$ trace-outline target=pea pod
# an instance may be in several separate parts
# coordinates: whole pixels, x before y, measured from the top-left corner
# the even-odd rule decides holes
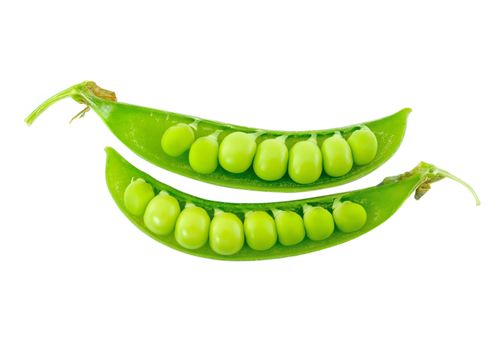
[[[325,130],[289,132],[255,129],[212,121],[195,117],[117,102],[115,93],[98,87],[95,83],[87,81],[71,87],[51,97],[30,114],[25,121],[30,125],[51,105],[64,98],[70,97],[87,107],[74,118],[81,118],[89,109],[93,109],[120,140],[138,155],[157,166],[194,179],[222,186],[255,190],[286,192],[304,191],[335,186],[353,181],[369,173],[387,161],[396,151],[400,145],[406,128],[407,118],[411,110],[407,108],[385,118],[346,127]],[[335,136],[343,139],[334,140]],[[323,143],[330,138],[330,142]]]
[[[478,205],[480,200],[469,185],[447,172],[427,163],[421,163],[411,171],[397,176],[387,178],[377,186],[355,191],[292,201],[255,204],[235,204],[205,200],[182,192],[158,181],[129,163],[112,148],[107,148],[106,179],[109,190],[115,202],[128,219],[149,236],[170,247],[183,252],[207,258],[227,260],[257,260],[287,257],[316,251],[349,241],[375,228],[394,214],[413,191],[417,200],[427,192],[431,183],[447,177],[463,184],[472,192]],[[136,188],[141,188],[137,193],[141,199],[145,198],[145,190],[136,183],[149,184],[157,196],[152,199],[150,203],[154,202],[158,196],[165,197],[169,195],[177,201],[181,209],[194,211],[195,206],[201,213],[192,216],[166,212],[169,217],[163,221],[176,222],[175,233],[156,234],[145,225],[144,217],[135,210],[128,210],[126,203],[133,202],[130,197]],[[194,223],[189,230],[189,223]],[[180,225],[184,230],[177,230]]]

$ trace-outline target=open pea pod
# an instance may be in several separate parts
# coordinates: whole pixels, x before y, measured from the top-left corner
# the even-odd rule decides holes
[[[353,239],[371,230],[390,218],[414,191],[417,200],[428,191],[431,183],[447,177],[460,182],[472,192],[478,205],[480,200],[469,185],[451,174],[432,165],[422,162],[411,171],[385,179],[377,186],[355,191],[292,201],[248,204],[244,203],[226,203],[207,200],[184,193],[158,181],[130,164],[112,148],[107,148],[106,179],[109,190],[115,202],[128,219],[149,236],[170,247],[186,253],[207,258],[226,260],[257,260],[287,257],[321,250]]]
[[[194,179],[222,186],[254,190],[286,192],[304,191],[340,185],[357,179],[369,173],[387,161],[396,151],[400,145],[406,128],[407,118],[411,110],[407,108],[385,118],[350,126],[324,130],[291,132],[262,130],[222,123],[190,116],[117,102],[115,93],[98,87],[95,83],[87,81],[64,90],[48,99],[25,119],[29,125],[48,107],[63,98],[70,97],[87,107],[75,117],[81,117],[91,108],[99,115],[113,133],[128,147],[144,159],[160,167]]]

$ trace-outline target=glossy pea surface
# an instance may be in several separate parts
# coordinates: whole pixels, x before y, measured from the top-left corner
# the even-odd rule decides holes
[[[346,233],[356,231],[362,228],[365,224],[367,220],[367,213],[364,207],[360,204],[349,201],[345,201],[336,204],[333,213],[334,220],[338,229],[339,230]]]
[[[288,157],[288,149],[283,140],[275,139],[269,139],[260,143],[257,149],[253,164],[253,168],[256,175],[260,178],[267,181],[274,181],[283,177],[287,171]]]
[[[232,213],[221,212],[215,214],[213,219],[210,224],[209,237],[210,246],[213,251],[221,255],[231,255],[237,253],[243,247],[244,241],[244,231],[242,222],[239,217]]]
[[[291,179],[297,183],[302,184],[307,184],[315,182],[320,176],[322,172],[322,157],[321,152],[316,143],[311,140],[305,140],[296,143],[290,150],[289,155],[288,172]]]
[[[225,137],[222,141],[219,150],[219,163],[224,169],[232,173],[241,173],[246,171],[251,166],[256,150],[256,144],[254,135],[242,132],[233,132]]]
[[[275,220],[277,231],[278,239],[281,244],[285,246],[289,246],[297,244],[304,240],[305,234],[305,230],[304,223],[302,217],[298,214],[292,211],[280,211],[275,213]]]
[[[247,245],[254,250],[266,250],[271,248],[277,241],[277,233],[274,219],[269,214],[264,211],[256,211],[247,213],[244,223],[244,229]]]
[[[354,131],[348,139],[348,143],[351,148],[354,162],[358,165],[365,165],[371,162],[376,156],[378,148],[378,144],[377,139],[375,135],[370,129],[366,128],[361,128],[361,129]]]
[[[147,206],[150,201],[155,195],[152,186],[144,181],[143,179],[136,179],[131,182],[126,189],[123,196],[124,204],[128,212],[136,216],[141,216],[144,212]]]
[[[166,192],[162,191],[148,203],[144,215],[144,224],[150,231],[157,235],[165,235],[170,234],[173,230],[178,216],[180,212],[180,207],[177,200]]]
[[[198,173],[203,174],[210,174],[215,171],[218,165],[218,152],[219,146],[216,137],[210,135],[198,138],[192,145],[189,152],[189,163],[192,169]]]
[[[323,160],[324,171],[330,176],[337,177],[347,174],[352,168],[353,164],[353,158],[351,149],[347,141],[340,135],[333,135],[325,140],[322,145],[321,149]]]
[[[207,243],[208,239],[210,222],[210,218],[207,212],[202,208],[194,206],[186,206],[178,217],[175,228],[175,239],[181,246],[187,249],[198,249]]]
[[[195,138],[194,131],[192,127],[184,123],[180,123],[175,125],[168,128],[164,133],[161,140],[161,145],[164,152],[170,156],[175,157],[179,156],[189,149]]]
[[[321,207],[311,207],[305,211],[303,218],[308,238],[315,241],[327,239],[333,232],[334,230],[334,222],[333,217],[329,211]]]

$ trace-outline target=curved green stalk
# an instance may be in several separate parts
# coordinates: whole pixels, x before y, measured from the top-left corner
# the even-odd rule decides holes
[[[241,126],[221,123],[186,115],[117,102],[113,92],[100,88],[94,82],[87,81],[66,89],[47,100],[26,119],[27,124],[32,124],[43,111],[56,102],[64,98],[69,97],[88,106],[75,117],[81,117],[90,107],[98,114],[117,138],[142,158],[160,167],[190,178],[222,186],[254,190],[285,192],[305,191],[336,186],[353,181],[366,175],[385,163],[397,150],[401,143],[406,129],[407,119],[411,109],[406,108],[385,118],[349,126],[324,130],[314,130],[291,132],[272,130],[262,130]],[[365,165],[359,166],[355,165],[347,174],[337,177],[332,177],[323,172],[319,179],[309,184],[297,184],[287,174],[279,180],[267,181],[260,179],[254,172],[252,167],[240,174],[233,174],[218,166],[216,170],[210,174],[200,174],[192,169],[188,160],[188,151],[177,157],[171,157],[163,152],[160,141],[165,130],[178,123],[191,124],[197,122],[196,138],[213,134],[219,131],[217,138],[219,143],[232,132],[260,133],[256,140],[259,143],[269,138],[286,137],[285,144],[289,148],[298,141],[309,139],[314,134],[320,147],[324,140],[338,132],[344,137],[348,137],[356,128],[366,127],[373,131],[378,141],[378,153],[374,160]]]
[[[94,82],[89,81],[85,81],[81,83],[74,85],[52,96],[35,109],[29,116],[25,118],[25,122],[30,125],[48,108],[55,103],[63,99],[70,97],[79,103],[86,104],[86,107],[74,117],[71,120],[82,117],[89,109],[93,99],[88,98],[89,93],[90,93],[99,98],[112,102],[116,102],[117,100],[114,92],[103,89],[97,86]]]
[[[303,254],[327,248],[353,239],[373,229],[391,217],[408,197],[416,190],[425,194],[431,183],[439,180],[444,177],[454,178],[433,165],[421,163],[412,171],[396,176],[387,178],[379,185],[361,190],[299,200],[267,203],[227,203],[207,200],[187,194],[158,181],[127,162],[121,155],[111,148],[107,148],[106,177],[107,185],[112,197],[125,216],[141,230],[152,238],[174,249],[190,254],[207,258],[226,260],[257,260],[279,258]],[[176,241],[173,234],[165,236],[159,236],[152,233],[145,227],[142,217],[134,216],[126,210],[123,200],[124,191],[131,182],[131,179],[141,178],[151,185],[156,193],[163,191],[167,192],[178,200],[182,209],[187,202],[202,208],[212,217],[216,210],[234,213],[243,220],[245,213],[255,210],[264,210],[273,215],[280,210],[293,210],[302,216],[303,206],[321,206],[331,212],[335,199],[344,201],[348,200],[358,203],[364,207],[367,213],[368,220],[362,228],[356,232],[346,233],[335,230],[329,238],[321,241],[312,241],[306,238],[300,243],[292,246],[283,246],[277,242],[272,248],[265,251],[255,251],[245,245],[237,254],[229,256],[218,255],[209,248],[208,244],[199,249],[191,250],[181,247]],[[470,192],[475,192],[469,185]]]

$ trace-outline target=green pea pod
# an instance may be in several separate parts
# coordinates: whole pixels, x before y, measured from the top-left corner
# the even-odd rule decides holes
[[[216,122],[195,117],[117,102],[115,93],[98,87],[95,83],[87,81],[71,87],[51,97],[28,116],[25,121],[30,124],[52,104],[68,96],[87,107],[72,119],[81,117],[92,108],[102,119],[113,133],[128,147],[141,157],[160,167],[194,179],[222,186],[254,190],[286,192],[305,191],[336,186],[353,181],[369,173],[383,164],[395,153],[402,141],[406,128],[407,118],[411,110],[407,108],[385,118],[346,127],[315,131],[289,132],[262,130]]]
[[[149,236],[174,249],[201,257],[225,260],[257,260],[279,258],[303,254],[327,248],[353,239],[371,230],[390,218],[408,197],[414,192],[417,200],[428,191],[431,183],[447,177],[461,183],[471,191],[479,206],[479,200],[473,189],[467,184],[451,174],[432,165],[422,162],[413,170],[397,176],[387,178],[377,186],[355,191],[299,200],[280,202],[248,204],[227,203],[206,200],[184,193],[158,181],[130,164],[112,148],[107,148],[106,179],[109,190],[115,202],[128,219]],[[160,221],[176,222],[175,226],[158,235],[149,229],[144,220],[152,221],[150,216],[138,215],[136,207],[129,211],[125,203],[131,202],[128,189],[142,186],[148,183],[156,194],[165,198],[169,197],[176,207],[185,208],[181,215],[176,212],[169,217],[160,216]],[[154,195],[142,188],[137,197],[147,201]],[[196,213],[195,206],[200,213]]]

